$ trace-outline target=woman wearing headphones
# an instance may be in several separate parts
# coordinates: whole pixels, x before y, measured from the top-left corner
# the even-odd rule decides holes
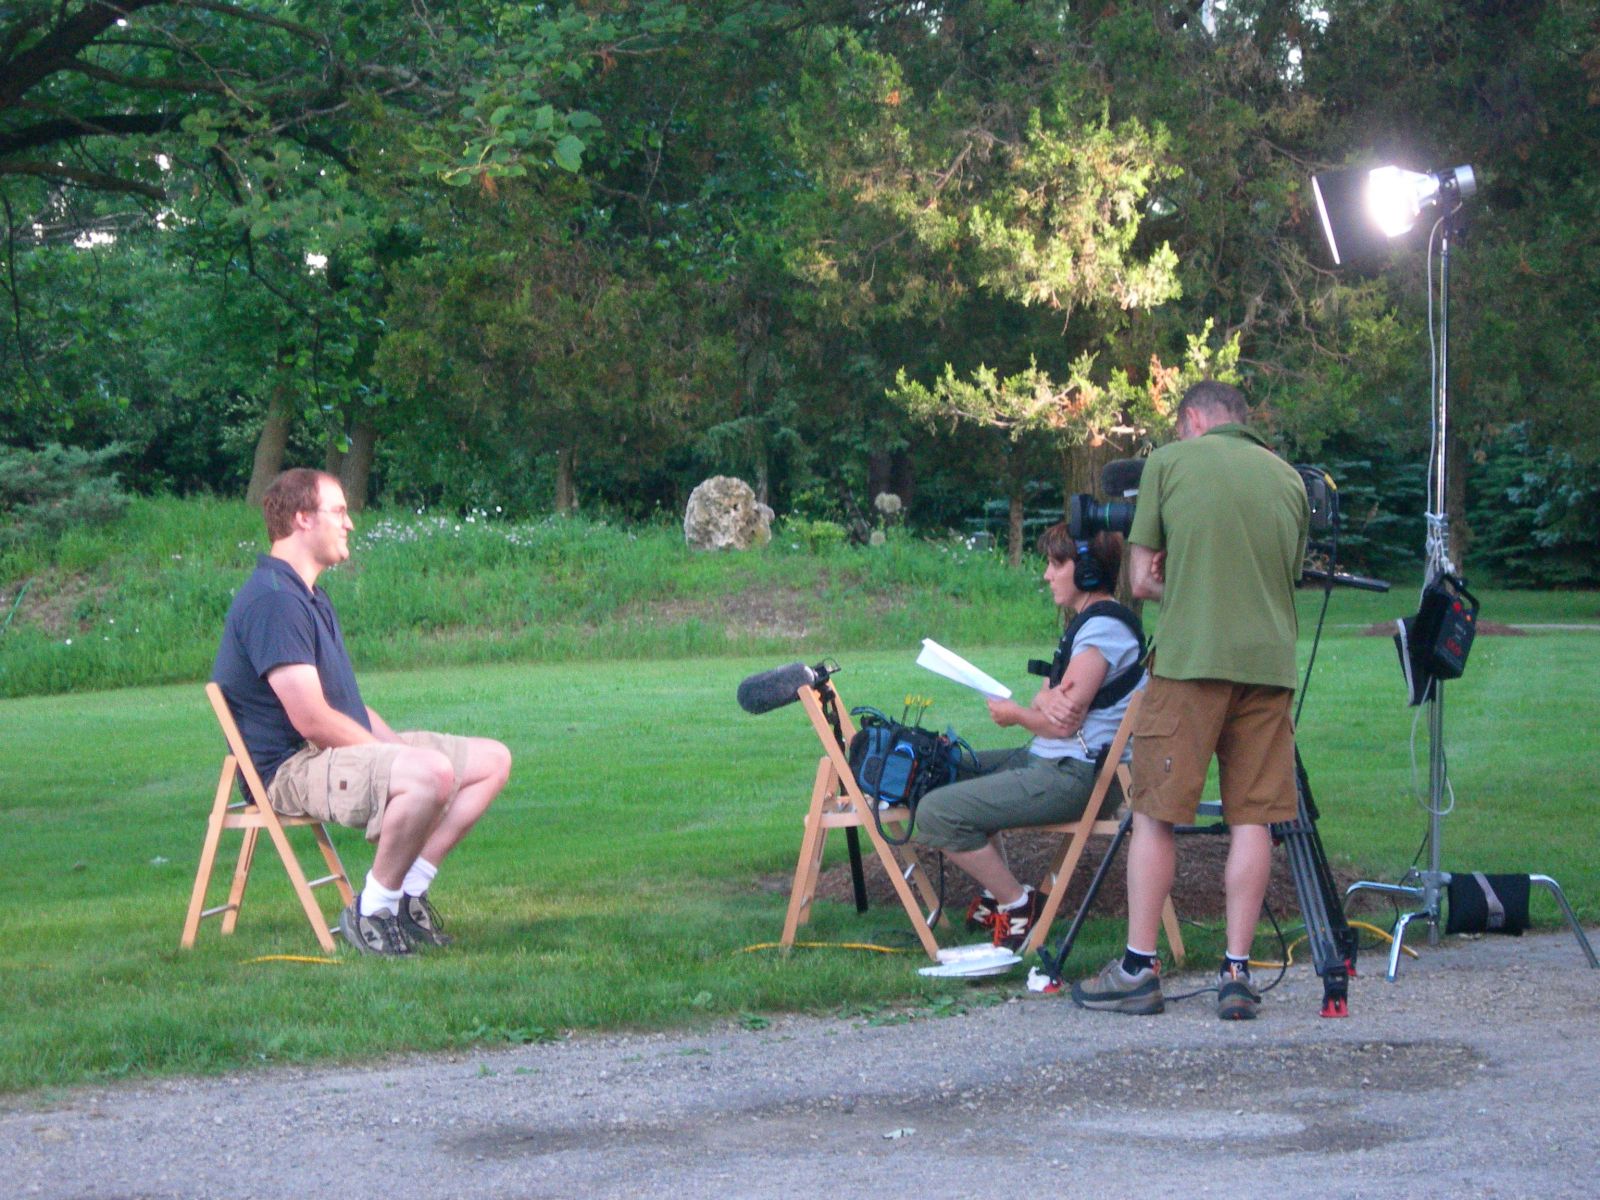
[[[1005,829],[1073,821],[1083,813],[1094,784],[1100,757],[1116,733],[1132,692],[1142,684],[1143,637],[1137,617],[1112,599],[1122,562],[1123,536],[1104,531],[1085,542],[1074,541],[1065,522],[1047,528],[1037,543],[1047,562],[1043,577],[1059,610],[1074,612],[1050,665],[1048,680],[1027,707],[1010,700],[989,699],[990,716],[999,727],[1021,726],[1034,736],[1024,748],[980,751],[975,773],[927,793],[916,812],[917,841],[941,852],[981,885],[982,891],[968,912],[968,926],[989,928],[995,945],[1017,950],[1026,942],[1044,901],[1010,872],[996,838]]]

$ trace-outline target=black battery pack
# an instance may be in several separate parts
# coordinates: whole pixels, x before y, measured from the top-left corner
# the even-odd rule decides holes
[[[1440,574],[1424,588],[1417,615],[1398,621],[1394,638],[1406,679],[1411,705],[1421,704],[1432,696],[1434,681],[1460,678],[1463,673],[1475,634],[1479,604],[1462,580],[1449,574]]]

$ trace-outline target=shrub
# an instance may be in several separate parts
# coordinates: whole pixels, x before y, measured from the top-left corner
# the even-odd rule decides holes
[[[783,522],[780,534],[776,540],[794,544],[810,552],[814,553],[845,544],[848,534],[844,526],[834,521],[791,516]]]
[[[107,465],[124,448],[116,443],[95,451],[50,444],[36,451],[0,446],[0,549],[34,540],[53,540],[72,526],[103,525],[117,518],[128,504],[129,496],[119,488],[117,476]]]

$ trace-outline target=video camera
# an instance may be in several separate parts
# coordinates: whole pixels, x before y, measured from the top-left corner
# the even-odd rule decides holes
[[[1295,464],[1308,500],[1310,514],[1307,559],[1302,571],[1303,581],[1314,581],[1382,592],[1390,588],[1387,582],[1337,571],[1337,544],[1340,521],[1337,484],[1322,467]],[[1131,531],[1139,483],[1144,467],[1145,459],[1124,459],[1111,462],[1102,470],[1101,490],[1120,498],[1101,501],[1082,493],[1069,497],[1068,524],[1071,537],[1082,542],[1105,530],[1126,535]]]
[[[1087,540],[1103,530],[1125,534],[1131,532],[1139,483],[1145,463],[1145,459],[1124,459],[1111,462],[1102,470],[1101,490],[1124,498],[1099,501],[1089,494],[1075,494],[1069,500],[1069,530],[1074,540]],[[1300,475],[1310,507],[1310,532],[1313,543],[1336,538],[1339,519],[1337,486],[1331,476],[1318,467],[1296,463],[1294,468]]]

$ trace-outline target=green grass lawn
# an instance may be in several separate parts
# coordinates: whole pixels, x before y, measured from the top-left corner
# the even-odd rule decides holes
[[[510,786],[477,832],[446,864],[435,894],[459,945],[416,962],[342,958],[336,966],[254,959],[318,953],[269,847],[262,845],[238,933],[224,940],[209,920],[194,951],[176,949],[222,743],[198,684],[0,700],[0,983],[8,1019],[0,1029],[0,1089],[17,1090],[129,1075],[163,1074],[551,1037],[572,1029],[648,1027],[791,1010],[856,1014],[949,1010],[1009,996],[1021,981],[931,982],[915,974],[920,957],[830,950],[740,953],[742,947],[778,939],[818,747],[798,706],[751,718],[733,704],[738,679],[793,655],[443,667],[362,674],[369,701],[397,724],[480,732],[504,739],[517,758]],[[1597,859],[1595,632],[1479,638],[1466,677],[1447,691],[1447,742],[1456,807],[1444,824],[1445,867],[1551,873],[1587,922],[1600,919]],[[1415,596],[1336,596],[1302,721],[1301,740],[1331,857],[1383,878],[1397,878],[1414,857],[1428,822],[1411,780],[1412,728],[1390,642],[1356,628],[1407,610]],[[846,702],[894,707],[908,690],[936,697],[929,721],[950,724],[984,745],[987,720],[976,696],[912,666],[915,642],[893,651],[850,652],[808,644],[804,657],[833,653],[846,667],[838,682]],[[805,938],[913,944],[899,910],[820,903]],[[1019,690],[1029,685],[1019,665],[1046,647],[949,642]],[[1485,615],[1504,621],[1594,609],[1593,596],[1556,602],[1486,597]],[[1122,934],[1116,922],[1093,922],[1068,968],[1090,973]],[[357,882],[371,859],[359,835],[342,829],[334,835]],[[1425,787],[1426,729],[1416,730],[1415,757]],[[1549,926],[1558,914],[1539,892],[1534,915]]]

